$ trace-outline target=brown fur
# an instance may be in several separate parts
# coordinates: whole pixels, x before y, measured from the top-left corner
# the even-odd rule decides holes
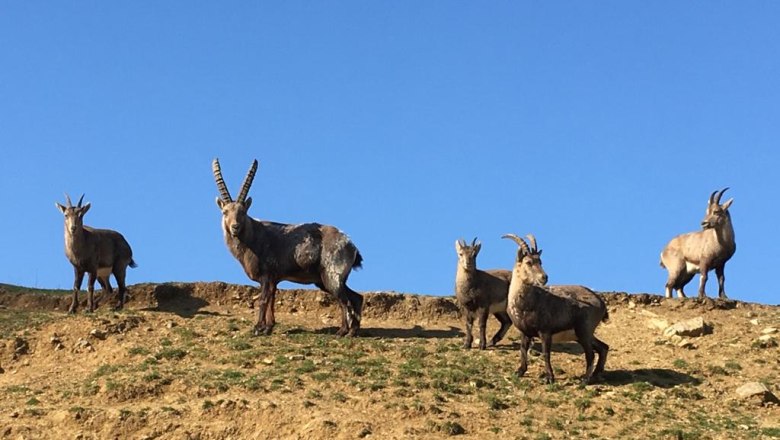
[[[333,226],[310,223],[295,225],[256,220],[246,215],[253,199],[246,197],[257,165],[256,160],[243,184],[241,193],[235,202],[231,199],[222,179],[218,162],[215,158],[213,167],[217,184],[221,194],[216,202],[222,213],[222,228],[226,244],[233,256],[238,260],[248,277],[262,285],[255,334],[270,334],[275,324],[274,305],[277,284],[282,281],[290,281],[303,284],[313,284],[332,295],[338,300],[342,310],[342,321],[338,335],[356,335],[360,326],[363,297],[348,287],[346,282],[352,269],[361,268],[363,258],[356,247],[346,235]]]
[[[507,311],[513,323],[522,333],[521,344],[521,362],[516,374],[523,376],[527,369],[527,352],[534,337],[541,337],[547,383],[554,383],[554,375],[550,361],[550,347],[555,333],[573,330],[585,354],[586,368],[583,382],[589,383],[594,375],[600,374],[604,369],[609,346],[594,336],[595,328],[609,317],[604,301],[594,292],[583,286],[558,286],[554,289],[545,288],[548,278],[542,267],[541,250],[537,250],[535,238],[529,235],[534,246],[530,249],[523,239],[513,235],[505,235],[520,244],[512,274],[508,296]],[[594,370],[594,350],[598,353],[599,358]]]
[[[458,262],[455,287],[456,298],[465,312],[466,318],[466,335],[464,341],[464,348],[471,348],[473,337],[472,332],[474,319],[478,317],[480,336],[479,348],[483,350],[487,348],[486,333],[486,325],[488,316],[491,312],[501,324],[500,328],[492,338],[490,345],[494,346],[503,338],[511,326],[511,321],[506,312],[507,294],[512,271],[499,269],[483,271],[476,268],[476,258],[482,245],[473,240],[471,247],[460,241],[456,241],[456,251],[458,255]]]
[[[78,306],[78,295],[86,272],[89,276],[88,281],[88,311],[93,312],[97,306],[94,296],[94,284],[97,279],[107,294],[113,293],[108,274],[99,275],[99,269],[107,270],[114,275],[118,285],[118,302],[115,309],[123,308],[126,297],[126,290],[125,278],[127,266],[136,267],[129,244],[121,234],[113,230],[101,229],[96,229],[83,225],[83,217],[92,205],[88,203],[82,207],[83,194],[76,207],[71,205],[70,199],[66,194],[67,206],[56,203],[57,208],[65,215],[65,252],[74,269],[73,299],[69,308],[69,313],[76,313]]]
[[[710,270],[715,269],[719,284],[719,297],[726,298],[725,287],[725,263],[735,254],[736,246],[734,232],[729,211],[733,198],[722,205],[718,202],[727,188],[719,192],[715,192],[710,196],[705,217],[702,222],[703,230],[684,234],[675,237],[665,246],[661,254],[661,267],[668,269],[668,277],[665,287],[665,296],[671,299],[673,290],[677,290],[679,298],[685,297],[684,287],[697,273],[701,274],[698,294],[701,299],[706,296],[705,287]]]

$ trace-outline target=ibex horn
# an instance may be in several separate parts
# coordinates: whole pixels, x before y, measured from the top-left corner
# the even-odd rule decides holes
[[[511,239],[517,243],[523,252],[525,254],[530,255],[531,253],[526,242],[520,237],[514,234],[506,234],[501,237]]]
[[[77,208],[78,206],[79,208],[82,206],[82,202],[85,194],[82,194],[82,195],[79,200],[77,204]]]
[[[247,196],[250,188],[254,179],[258,164],[258,162],[255,158],[245,178],[239,195],[237,201],[241,203],[245,202]]]
[[[714,191],[713,191],[709,198],[708,204],[709,203],[711,206],[714,202],[715,195],[719,192],[716,190]]]
[[[218,190],[220,194],[221,199],[226,202],[233,202],[227,187],[223,179],[219,162],[217,158],[215,158],[212,164],[212,168]]]
[[[471,245],[471,247],[474,247],[475,246],[477,241],[477,237],[475,237],[472,242]]]
[[[70,198],[68,194],[66,193],[65,192],[66,203],[66,207],[72,207],[72,203]]]
[[[718,193],[717,197],[716,195],[715,203],[720,204],[720,201],[722,196],[724,192],[730,188],[728,187],[726,187]]]
[[[531,246],[531,250],[535,253],[538,252],[537,242],[536,241],[535,237],[531,234],[527,234],[527,236],[526,236],[529,240]]]

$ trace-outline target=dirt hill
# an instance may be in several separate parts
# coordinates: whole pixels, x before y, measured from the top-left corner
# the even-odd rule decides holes
[[[0,439],[92,439],[439,438],[457,435],[467,438],[644,438],[683,439],[780,438],[780,409],[772,397],[780,394],[780,354],[777,346],[780,308],[732,301],[667,300],[653,295],[604,294],[611,316],[596,332],[611,347],[605,373],[596,385],[580,386],[585,360],[577,344],[556,344],[552,359],[558,382],[552,386],[541,383],[542,359],[533,355],[527,376],[519,380],[513,374],[518,362],[517,331],[513,329],[497,347],[484,351],[462,349],[463,324],[454,299],[378,292],[366,294],[362,337],[350,339],[333,336],[339,323],[338,307],[325,293],[309,290],[280,291],[276,307],[278,324],[272,336],[251,337],[256,311],[249,307],[258,289],[222,283],[135,284],[126,311],[111,313],[105,300],[94,315],[65,315],[70,292],[37,291],[0,284]],[[668,326],[699,317],[701,336],[672,335]],[[743,398],[736,390],[751,381],[765,385],[770,392]],[[490,336],[498,327],[491,317]]]

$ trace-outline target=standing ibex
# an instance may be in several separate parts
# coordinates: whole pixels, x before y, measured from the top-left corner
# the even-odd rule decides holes
[[[502,238],[509,238],[515,241],[519,246],[510,284],[508,298],[507,311],[514,324],[522,333],[521,344],[521,362],[517,372],[517,376],[523,376],[527,369],[527,353],[532,339],[537,336],[541,338],[547,382],[552,384],[554,376],[550,361],[550,351],[554,333],[573,330],[579,343],[582,347],[586,357],[586,369],[583,381],[588,384],[593,376],[603,372],[609,347],[593,334],[600,322],[608,320],[608,311],[604,302],[597,294],[582,286],[559,286],[559,290],[545,288],[548,278],[542,266],[541,255],[533,235],[528,235],[531,247],[521,238],[513,234],[507,234]],[[598,353],[599,358],[594,370],[594,350]]]
[[[683,287],[693,278],[696,273],[700,273],[700,281],[698,294],[700,298],[706,297],[705,288],[709,271],[715,269],[719,285],[719,298],[726,298],[726,294],[724,289],[725,277],[724,271],[726,262],[732,257],[736,250],[735,237],[730,215],[728,210],[733,202],[733,198],[721,205],[720,200],[727,187],[719,192],[715,191],[710,195],[705,216],[701,223],[703,230],[684,234],[675,237],[666,245],[661,254],[661,267],[668,269],[668,279],[665,285],[665,298],[672,298],[672,290],[676,289],[680,298],[686,297]]]
[[[481,243],[477,243],[476,237],[469,246],[462,240],[458,240],[455,244],[458,257],[455,288],[456,298],[465,311],[466,317],[466,333],[464,344],[465,349],[471,348],[473,337],[472,332],[474,319],[478,318],[480,337],[479,347],[482,351],[487,348],[486,333],[486,325],[489,314],[493,314],[501,323],[501,327],[492,338],[490,345],[494,346],[503,338],[511,326],[511,321],[506,312],[508,287],[512,271],[499,269],[485,271],[477,269],[476,259],[481,247]]]
[[[121,234],[112,230],[96,229],[83,225],[83,217],[90,208],[91,204],[82,205],[84,194],[79,200],[77,206],[73,206],[68,195],[65,194],[67,206],[56,203],[57,208],[65,215],[65,252],[74,269],[75,276],[72,302],[69,308],[69,313],[75,313],[78,306],[78,296],[85,273],[89,273],[88,284],[88,311],[93,313],[97,305],[94,299],[94,284],[97,278],[106,293],[113,293],[108,277],[113,273],[118,285],[119,300],[116,308],[121,309],[124,305],[126,293],[125,277],[127,266],[136,267],[129,244]]]
[[[254,331],[254,335],[270,334],[275,323],[274,304],[277,284],[282,281],[290,281],[303,284],[312,284],[336,297],[341,307],[342,321],[337,334],[355,336],[360,326],[363,299],[361,295],[349,288],[346,283],[351,270],[361,268],[362,257],[355,245],[345,234],[333,226],[310,223],[295,225],[256,220],[246,214],[253,200],[247,196],[256,172],[258,162],[254,160],[245,178],[237,199],[233,201],[223,179],[218,159],[214,159],[212,167],[219,193],[216,202],[222,213],[222,227],[226,244],[233,255],[239,262],[249,278],[261,284],[258,318]]]

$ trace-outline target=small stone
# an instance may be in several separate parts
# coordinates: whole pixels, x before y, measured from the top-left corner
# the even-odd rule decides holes
[[[364,438],[372,434],[372,431],[370,426],[366,425],[361,428],[357,433],[357,437],[360,438]]]
[[[754,319],[750,320],[750,323],[755,326],[758,326],[759,324],[759,320],[757,319]]]
[[[18,418],[20,414],[18,411],[13,411],[10,415],[11,418]]]
[[[675,335],[690,337],[698,337],[712,332],[712,326],[704,321],[703,317],[697,317],[687,320],[678,322],[670,326],[664,331],[664,335],[668,337]]]
[[[168,321],[165,326],[170,329],[171,329],[177,326],[177,323],[173,321]]]
[[[750,318],[754,318],[758,315],[755,312],[751,311],[747,311],[746,313],[746,317]]]
[[[278,406],[273,402],[264,400],[259,402],[258,401],[258,406],[262,409],[266,410],[270,409],[274,409]]]
[[[14,352],[13,357],[14,360],[18,359],[22,355],[29,354],[29,345],[27,341],[19,337],[16,337],[13,342],[13,348]]]
[[[261,362],[266,365],[272,365],[274,362],[275,361],[271,358],[264,358]]]
[[[755,341],[754,345],[763,348],[770,348],[777,347],[778,343],[772,334],[766,334],[761,336]]]
[[[780,403],[775,395],[763,384],[759,382],[750,382],[739,387],[736,391],[737,395],[742,399],[753,399],[760,400],[761,404],[772,403]]]
[[[74,344],[73,351],[76,352],[93,352],[94,348],[88,340],[84,339],[80,339]]]
[[[636,303],[633,301],[629,301],[628,306],[629,309],[635,309],[636,307]]]
[[[89,334],[90,337],[100,340],[105,340],[107,335],[106,334],[106,333],[101,330],[97,329],[92,329]]]
[[[670,327],[670,326],[669,322],[665,319],[655,318],[653,318],[648,321],[648,327],[657,329],[661,331],[663,331]]]
[[[765,328],[761,331],[762,335],[767,335],[774,334],[778,333],[778,329],[774,327],[768,327],[766,328]]]
[[[686,338],[684,338],[676,344],[677,346],[681,348],[692,349],[696,349],[697,347],[692,341]]]
[[[286,356],[288,360],[295,361],[300,361],[305,359],[305,356],[302,354],[292,354]]]

